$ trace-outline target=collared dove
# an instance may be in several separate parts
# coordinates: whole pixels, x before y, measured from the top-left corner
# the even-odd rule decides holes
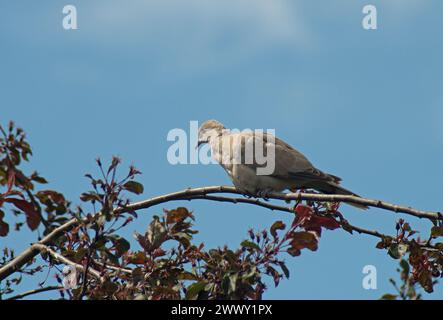
[[[341,178],[334,175],[325,173],[314,167],[310,161],[301,153],[283,141],[268,133],[258,132],[242,132],[234,133],[225,128],[221,123],[215,120],[208,120],[201,125],[198,132],[198,146],[209,142],[213,158],[225,169],[236,188],[241,192],[246,194],[265,198],[270,191],[280,192],[284,190],[305,189],[313,189],[322,193],[359,196],[354,193],[340,186]],[[267,164],[263,163],[263,159],[258,161],[257,156],[253,151],[252,158],[248,155],[254,149],[249,147],[258,145],[260,142],[263,146],[261,151],[264,156],[273,155],[268,161],[274,161],[271,172],[267,174],[258,174],[258,170],[263,169]],[[350,204],[359,208],[366,209],[364,205]]]

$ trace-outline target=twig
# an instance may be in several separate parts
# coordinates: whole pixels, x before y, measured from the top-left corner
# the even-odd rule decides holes
[[[59,262],[63,263],[63,264],[72,266],[73,267],[77,270],[81,272],[85,272],[85,267],[70,260],[53,250],[47,246],[37,243],[32,245],[32,247],[42,253],[48,253],[53,258]],[[88,268],[88,273],[90,274],[98,280],[102,282],[102,278],[99,272],[91,268]]]
[[[60,290],[64,289],[63,286],[50,286],[46,287],[38,288],[36,289],[27,291],[22,293],[6,299],[7,300],[16,300],[21,299],[27,296],[40,293],[43,292],[55,290]]]

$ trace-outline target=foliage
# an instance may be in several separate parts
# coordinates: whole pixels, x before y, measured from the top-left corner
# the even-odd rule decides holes
[[[29,161],[32,151],[23,131],[11,122],[6,130],[0,127],[0,186],[5,190],[0,195],[0,237],[11,237],[25,226],[29,230],[38,234],[37,240],[74,219],[75,223],[41,251],[42,260],[33,259],[0,284],[0,297],[10,297],[24,276],[31,276],[37,273],[47,272],[46,279],[37,286],[42,289],[48,281],[54,281],[47,275],[55,273],[55,279],[60,285],[64,284],[62,268],[67,263],[82,272],[74,273],[77,286],[62,289],[54,285],[49,288],[59,288],[60,298],[68,299],[261,299],[267,288],[268,277],[276,288],[282,279],[289,278],[290,273],[285,260],[300,256],[303,250],[317,251],[323,230],[341,229],[353,233],[354,229],[338,210],[338,204],[307,201],[303,203],[299,200],[291,211],[294,216],[291,224],[287,225],[282,221],[276,221],[266,230],[259,231],[249,230],[246,238],[237,248],[219,247],[206,249],[204,243],[195,243],[194,213],[183,207],[163,210],[162,215],[154,215],[145,232],[134,234],[135,242],[124,238],[120,231],[139,216],[130,204],[129,194],[138,195],[143,193],[145,187],[135,179],[141,174],[135,167],[130,166],[127,174],[120,178],[117,170],[121,161],[115,156],[107,167],[97,158],[99,178],[87,173],[92,189],[79,195],[82,205],[74,208],[60,191],[39,188],[48,182],[36,172],[28,174],[23,171],[23,162]],[[382,238],[376,247],[385,250],[393,259],[401,259],[400,286],[393,280],[397,293],[384,295],[382,299],[420,299],[419,288],[431,293],[438,277],[442,277],[443,243],[433,243],[443,236],[443,226],[435,221],[428,238],[424,240],[401,218],[396,225],[396,236],[376,235]],[[17,257],[11,248],[4,248],[0,257],[0,268]]]
[[[401,258],[400,264],[400,268],[397,268],[397,271],[400,275],[400,279],[402,283],[399,287],[394,279],[390,279],[390,282],[394,287],[396,291],[396,294],[385,294],[380,298],[383,300],[395,300],[399,299],[406,300],[422,300],[422,294],[418,293],[417,282],[414,277],[410,272],[410,267],[409,263],[405,260]]]

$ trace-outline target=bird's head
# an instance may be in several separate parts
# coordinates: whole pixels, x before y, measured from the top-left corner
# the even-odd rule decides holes
[[[201,145],[210,142],[211,138],[219,136],[223,133],[223,129],[225,129],[225,127],[221,123],[216,120],[206,120],[200,127],[198,131],[198,141],[197,148]]]

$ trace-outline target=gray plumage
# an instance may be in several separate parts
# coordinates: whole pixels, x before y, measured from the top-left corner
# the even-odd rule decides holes
[[[251,195],[264,196],[271,191],[279,192],[287,189],[291,190],[298,189],[313,189],[325,194],[358,195],[340,186],[341,178],[324,172],[318,169],[301,153],[280,139],[269,134],[257,132],[249,132],[231,133],[219,122],[215,120],[208,120],[199,128],[198,139],[198,144],[210,143],[212,155],[228,174],[236,188],[240,191]],[[264,144],[263,153],[265,157],[270,150],[275,150],[275,163],[274,170],[266,175],[257,175],[257,169],[266,167],[266,163],[260,161],[254,156],[247,161],[245,159],[248,150],[253,150],[249,147],[255,146],[258,141]],[[235,162],[234,154],[241,155],[241,161]],[[360,208],[367,208],[364,206],[351,204]]]

